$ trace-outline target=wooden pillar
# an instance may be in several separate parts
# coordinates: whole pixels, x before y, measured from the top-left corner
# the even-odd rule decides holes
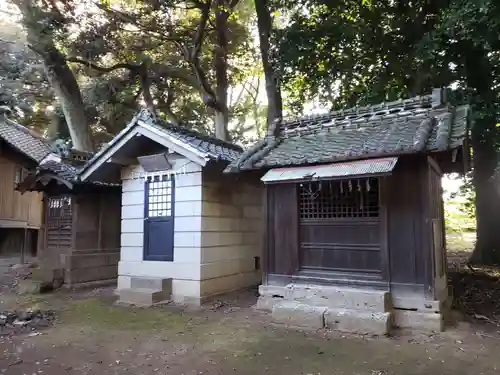
[[[103,219],[104,209],[105,205],[103,201],[103,195],[99,193],[98,206],[98,231],[97,248],[98,250],[102,250],[102,241]]]
[[[27,236],[28,232],[27,225],[26,225],[23,230],[24,230],[23,243],[21,254],[21,256],[20,263],[23,264],[25,263],[25,260],[27,248]]]

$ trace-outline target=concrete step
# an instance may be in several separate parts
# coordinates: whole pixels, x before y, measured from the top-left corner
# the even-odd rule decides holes
[[[157,303],[170,300],[171,293],[166,291],[143,288],[130,288],[128,289],[121,289],[119,292],[119,303],[131,304],[141,306],[151,306]]]
[[[172,278],[155,278],[135,277],[131,277],[130,286],[133,289],[144,289],[159,290],[171,293],[172,289]]]
[[[364,288],[356,288],[332,286],[326,286],[299,284],[290,284],[285,286],[268,286],[260,285],[259,292],[261,296],[297,302],[313,306],[344,309],[362,310],[376,312],[392,312],[391,296],[390,292]]]

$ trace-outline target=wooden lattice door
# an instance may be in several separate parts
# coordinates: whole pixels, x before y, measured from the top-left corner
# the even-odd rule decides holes
[[[46,248],[70,248],[72,245],[72,215],[73,211],[72,204],[72,200],[70,196],[60,196],[56,197],[50,197],[47,202],[47,212],[46,235]]]

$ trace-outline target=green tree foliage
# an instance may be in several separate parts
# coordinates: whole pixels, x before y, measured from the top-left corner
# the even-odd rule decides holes
[[[44,131],[49,120],[47,114],[43,109],[51,105],[54,99],[51,88],[45,78],[41,62],[35,53],[26,47],[24,34],[22,29],[14,23],[6,21],[0,24],[0,53],[2,57],[0,61],[0,105],[8,112],[13,119],[31,127],[35,130]]]
[[[498,134],[499,73],[500,35],[500,3],[494,0],[376,1],[369,3],[357,0],[347,0],[328,2],[322,0],[298,1],[279,0],[284,24],[274,32],[279,53],[277,58],[283,86],[287,91],[288,106],[295,112],[301,112],[302,104],[315,98],[332,108],[370,103],[428,93],[432,87],[452,86],[454,103],[471,103],[475,122],[471,139],[474,159],[473,182],[476,191],[475,204],[477,219],[477,241],[472,260],[481,263],[500,263],[500,236],[497,226],[500,210],[500,201],[492,177],[497,164]]]
[[[49,0],[10,0],[20,8],[24,29],[36,43],[29,40],[24,45],[24,58],[32,56],[40,61],[40,66],[47,65],[48,50],[54,50],[61,67],[67,66],[78,85],[77,89],[67,91],[80,93],[81,98],[64,99],[64,91],[58,93],[55,107],[52,133],[65,134],[70,124],[64,104],[85,108],[85,126],[91,130],[95,142],[100,143],[113,137],[141,106],[146,106],[168,120],[212,134],[216,132],[217,118],[222,118],[225,132],[228,126],[236,128],[230,133],[239,137],[255,126],[261,127],[264,120],[262,106],[257,100],[257,85],[252,84],[261,74],[259,69],[255,69],[258,58],[251,34],[253,19],[252,4],[248,1],[170,1],[114,2],[71,0],[56,2]],[[54,98],[54,88],[69,77],[53,77],[52,82],[45,80],[50,93],[49,97]],[[41,108],[46,108],[51,101],[43,102],[38,99]],[[222,113],[222,117],[213,116],[217,112]],[[231,92],[239,92],[231,98]],[[2,77],[7,75],[0,71]]]

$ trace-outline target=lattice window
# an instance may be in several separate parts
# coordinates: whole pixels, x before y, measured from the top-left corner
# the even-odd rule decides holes
[[[379,188],[378,179],[374,178],[359,179],[334,181],[325,180],[321,181],[307,182],[299,184],[299,201],[300,219],[306,219],[354,218],[365,217],[378,217],[379,213]]]
[[[71,217],[72,212],[71,203],[71,197],[65,196],[67,197],[55,197],[49,198],[48,203],[48,216],[52,218],[66,218]]]
[[[28,172],[25,168],[16,165],[15,168],[14,182],[15,184],[19,184],[27,177],[29,173]]]
[[[173,187],[172,178],[167,175],[160,176],[148,177],[148,181],[146,182],[147,196],[147,213],[148,217],[161,217],[172,216],[172,191]]]

